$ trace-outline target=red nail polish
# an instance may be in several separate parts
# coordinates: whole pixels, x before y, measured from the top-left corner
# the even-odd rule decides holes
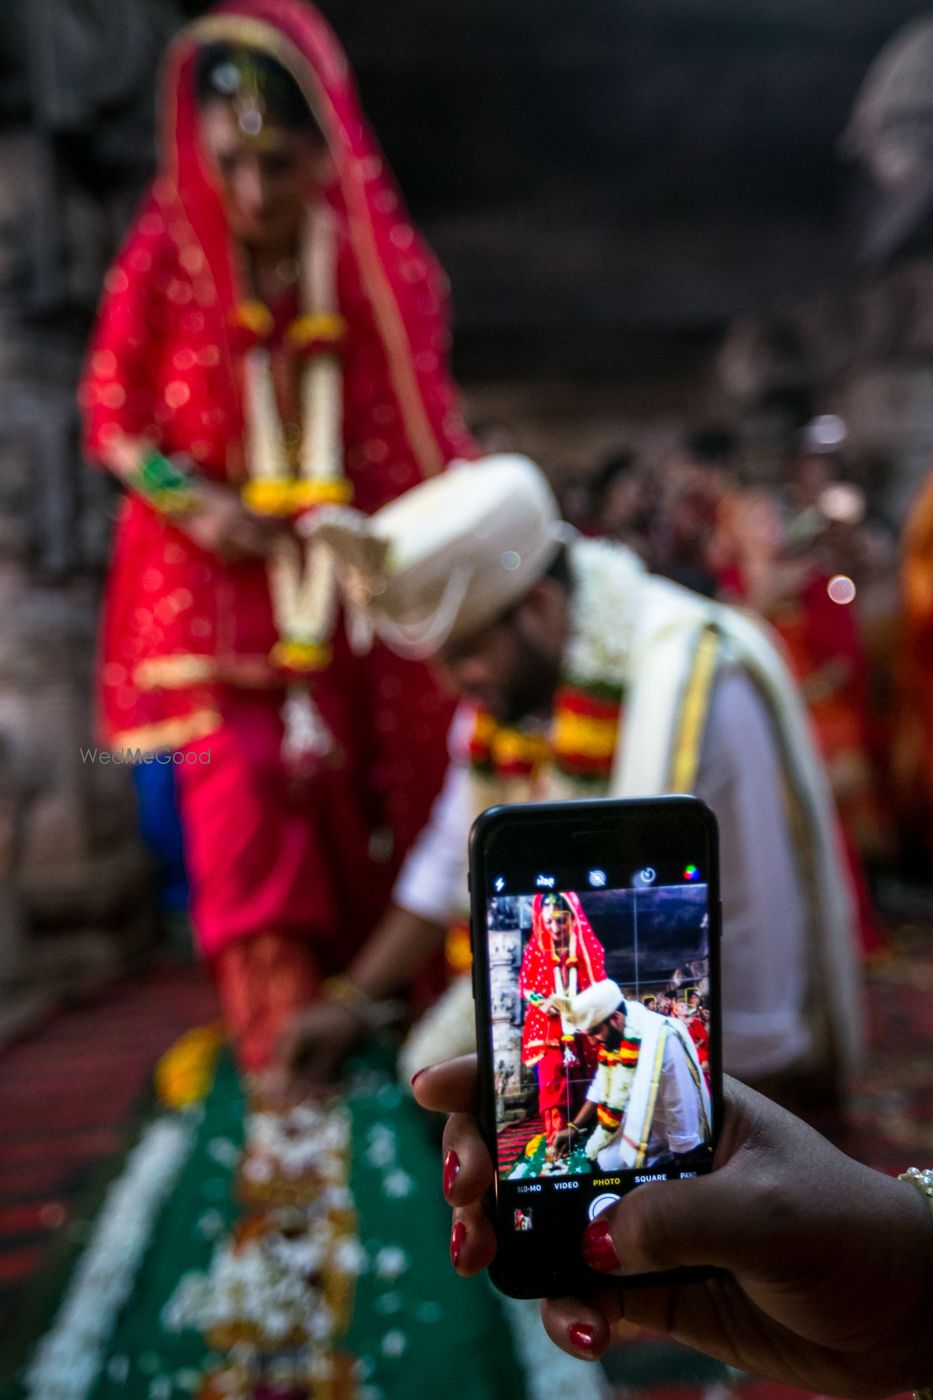
[[[447,1153],[443,1165],[442,1182],[444,1194],[447,1198],[459,1174],[461,1166],[458,1154],[451,1148]]]
[[[450,1243],[450,1249],[451,1263],[455,1269],[457,1266],[461,1250],[466,1234],[466,1227],[461,1221],[457,1221],[453,1227]]]
[[[613,1247],[611,1233],[608,1225],[603,1219],[597,1219],[588,1226],[584,1233],[582,1241],[582,1254],[587,1265],[594,1270],[606,1273],[618,1270],[620,1262]]]
[[[568,1335],[572,1346],[578,1350],[589,1352],[594,1349],[595,1337],[594,1329],[590,1326],[580,1323],[574,1323],[568,1329]]]

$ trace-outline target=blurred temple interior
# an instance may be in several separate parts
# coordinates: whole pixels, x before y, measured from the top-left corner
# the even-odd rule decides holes
[[[532,1310],[448,1269],[438,1123],[418,1110],[394,1068],[399,1043],[470,966],[462,913],[421,967],[407,958],[394,986],[367,940],[399,903],[412,848],[442,785],[453,702],[417,660],[351,654],[353,598],[330,633],[300,625],[317,595],[299,572],[290,628],[274,618],[289,664],[238,691],[220,664],[167,681],[120,680],[125,658],[205,663],[208,653],[168,640],[191,582],[169,551],[184,531],[184,492],[227,485],[211,455],[222,412],[200,327],[184,329],[185,298],[230,329],[229,307],[206,307],[191,260],[175,284],[151,265],[197,191],[204,201],[197,245],[219,288],[239,257],[253,281],[233,341],[228,423],[239,417],[244,459],[262,440],[248,416],[265,392],[296,482],[369,515],[428,476],[406,418],[405,395],[417,397],[442,466],[465,457],[523,453],[540,466],[581,541],[613,540],[643,570],[769,625],[833,797],[864,1018],[861,1061],[836,1075],[741,1072],[861,1161],[890,1175],[933,1162],[933,36],[933,9],[918,0],[744,0],[429,2],[425,0],[236,0],[166,55],[177,34],[214,12],[184,0],[6,0],[0,18],[0,1146],[0,1397],[379,1400],[447,1393],[452,1400],[724,1393],[775,1400],[790,1389],[652,1334],[617,1344],[592,1368],[551,1349]],[[211,222],[240,177],[209,171],[202,117],[214,102],[262,152],[262,126],[329,142],[338,250],[307,255],[322,298],[306,304],[303,250],[263,263],[261,243]],[[272,624],[262,551],[304,539],[286,510],[257,508],[235,551],[185,543],[196,568],[208,555],[218,630],[234,615],[248,641]],[[283,1108],[266,1075],[307,1004],[359,1021],[348,1078],[335,1050],[321,1092]],[[341,491],[288,436],[334,386],[314,366],[345,365]],[[357,174],[378,152],[367,207],[406,347],[389,340],[355,235]],[[154,362],[123,370],[120,338],[171,337],[177,374],[152,422],[132,406],[161,384]],[[284,759],[295,723],[316,762],[320,722],[348,763],[296,798]],[[203,462],[171,418],[173,384],[180,406],[206,396]],[[339,56],[316,31],[318,11],[339,37],[377,148],[356,116]],[[256,77],[243,57],[260,31],[287,36]],[[520,1049],[517,1011],[504,1031],[527,1102],[536,1079]],[[280,374],[275,357],[299,320],[315,321],[302,353]],[[311,132],[280,115],[305,87],[314,72]],[[201,766],[123,759],[141,751],[201,755]],[[314,705],[303,691],[319,655],[334,652]],[[280,932],[268,870],[295,900]],[[140,207],[154,176],[188,186]],[[124,472],[115,441],[148,447]],[[119,277],[140,295],[121,322]],[[309,964],[301,938],[330,921]],[[448,283],[453,318],[447,370],[443,303]],[[296,833],[302,801],[319,803],[314,823]],[[801,884],[801,928],[817,906]]]

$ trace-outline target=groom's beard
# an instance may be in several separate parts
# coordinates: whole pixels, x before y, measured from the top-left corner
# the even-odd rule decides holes
[[[517,619],[512,619],[511,625],[515,646],[515,654],[510,676],[502,683],[496,717],[503,723],[514,724],[534,716],[545,715],[550,711],[561,679],[562,661],[552,657],[527,635]]]
[[[624,1037],[624,1028],[620,1030],[615,1026],[610,1024],[607,1028],[606,1038],[604,1042],[606,1049],[613,1052],[618,1049]]]

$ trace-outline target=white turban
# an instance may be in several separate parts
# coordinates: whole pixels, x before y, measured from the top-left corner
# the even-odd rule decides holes
[[[625,1010],[623,992],[619,985],[611,979],[603,979],[592,984],[571,1000],[568,1018],[576,1030],[590,1034],[606,1021],[615,1012],[621,1009]]]
[[[350,607],[397,653],[416,657],[430,656],[448,641],[480,630],[521,599],[544,574],[558,552],[564,530],[554,495],[539,467],[523,456],[507,454],[454,465],[446,472],[420,484],[368,518],[347,510],[320,511],[309,523],[308,533],[332,546]]]

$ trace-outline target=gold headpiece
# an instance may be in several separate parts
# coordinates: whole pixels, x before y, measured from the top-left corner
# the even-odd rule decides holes
[[[211,83],[217,92],[230,100],[235,114],[239,131],[251,144],[265,145],[269,137],[265,129],[266,119],[265,74],[251,59],[248,51],[243,51],[217,65],[211,74]]]
[[[564,894],[557,892],[551,892],[544,896],[542,902],[542,908],[554,907],[572,913],[572,909]]]

